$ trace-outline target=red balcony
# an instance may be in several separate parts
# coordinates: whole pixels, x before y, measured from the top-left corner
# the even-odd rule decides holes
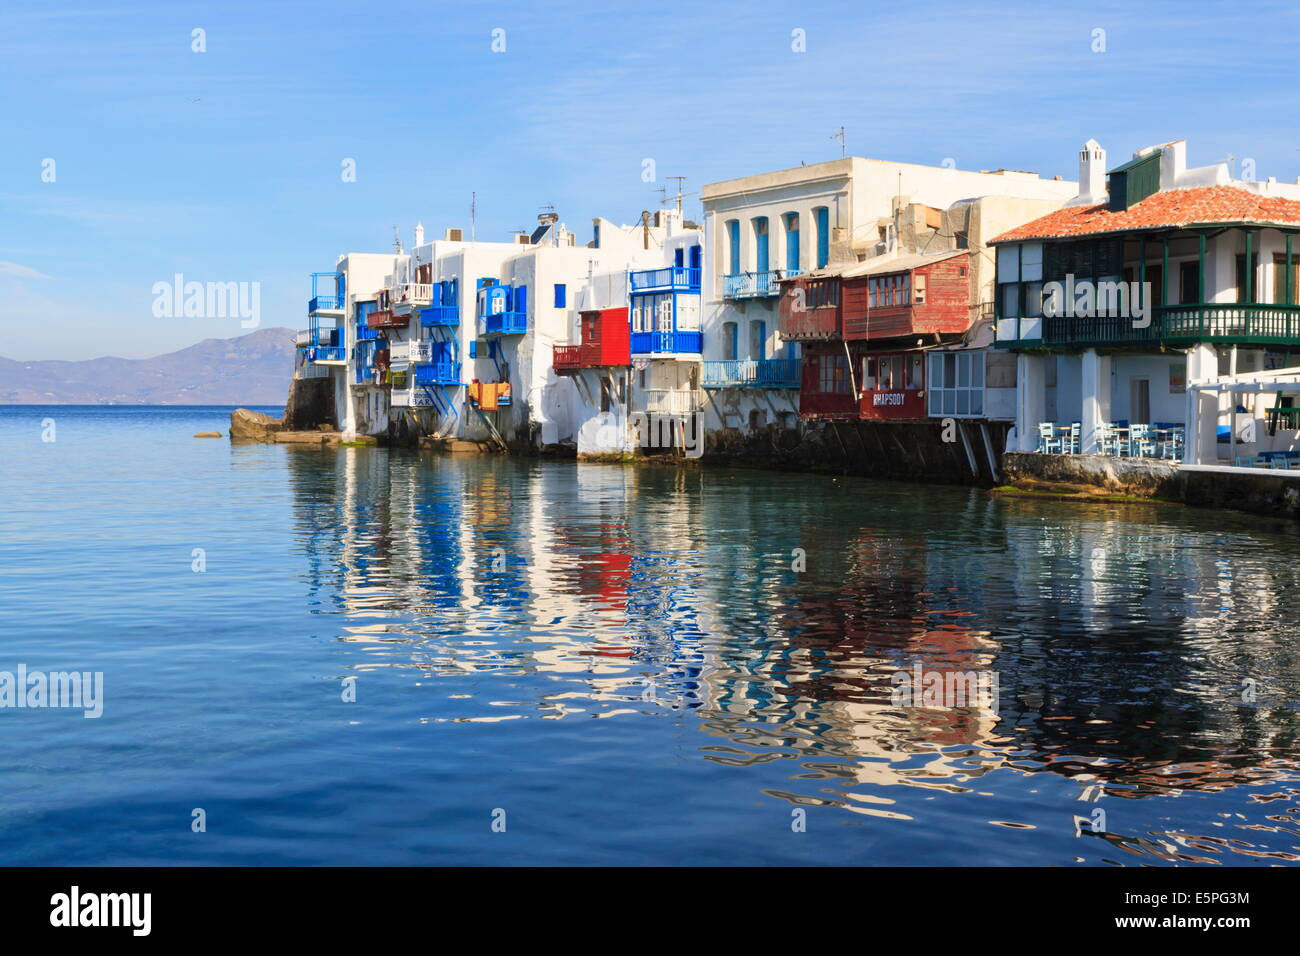
[[[367,317],[367,327],[371,329],[382,329],[407,328],[411,318],[409,314],[403,315],[395,315],[391,308],[371,312]]]
[[[972,320],[968,253],[963,251],[921,256],[911,255],[857,268],[858,274],[844,276],[842,303],[843,338],[849,341],[871,341],[923,335],[961,334],[967,330]]]
[[[785,284],[779,304],[779,330],[783,339],[801,341],[838,340],[842,333],[839,276],[815,278],[803,277]]]
[[[556,345],[553,350],[553,367],[556,372],[568,372],[575,371],[582,367],[580,355],[581,351],[581,345],[568,345],[562,346]]]
[[[920,351],[881,353],[863,351],[860,346],[852,347],[849,357],[844,354],[844,346],[812,344],[806,353],[800,398],[800,411],[803,418],[838,420],[923,420],[927,418],[924,388],[924,353]]]
[[[630,328],[627,308],[585,311],[581,313],[581,345],[555,346],[553,364],[556,372],[563,373],[572,372],[582,368],[591,368],[609,366],[626,366],[630,364]]]

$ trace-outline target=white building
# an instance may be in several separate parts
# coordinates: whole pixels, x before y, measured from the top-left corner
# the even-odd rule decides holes
[[[300,336],[300,375],[333,374],[339,427],[347,440],[366,435],[408,440],[423,436],[472,440],[529,449],[576,443],[578,425],[586,419],[580,392],[571,378],[555,374],[553,349],[580,341],[579,294],[588,295],[594,275],[617,275],[625,287],[629,268],[660,264],[671,227],[666,214],[629,227],[597,219],[594,241],[583,247],[554,214],[545,214],[532,235],[520,235],[510,242],[466,241],[460,229],[448,229],[443,239],[426,241],[419,225],[411,252],[341,255],[335,272],[314,275],[309,331]]]
[[[1080,151],[1080,193],[1069,206],[996,237],[998,295],[997,344],[1018,354],[1017,420],[1013,450],[1058,450],[1061,437],[1077,453],[1113,452],[1117,437],[1125,440],[1123,453],[1177,457],[1189,464],[1213,465],[1296,448],[1295,419],[1288,413],[1268,413],[1264,404],[1289,406],[1295,397],[1279,387],[1235,390],[1209,387],[1227,378],[1300,365],[1300,307],[1296,306],[1300,256],[1293,241],[1300,228],[1300,185],[1234,179],[1224,163],[1188,169],[1183,140],[1138,150],[1131,160],[1106,173],[1106,152],[1092,139]],[[1150,448],[1137,446],[1150,431]]]

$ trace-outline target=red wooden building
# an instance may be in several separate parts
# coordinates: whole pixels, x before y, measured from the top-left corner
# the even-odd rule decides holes
[[[583,368],[630,365],[630,327],[627,307],[580,312],[581,334],[580,345],[554,346],[553,368],[559,374],[571,373]]]
[[[861,420],[925,420],[925,347],[952,340],[967,331],[970,321],[969,252],[961,251],[894,256],[808,274],[785,283],[779,309],[782,338],[803,343],[804,358],[800,400],[801,417]]]

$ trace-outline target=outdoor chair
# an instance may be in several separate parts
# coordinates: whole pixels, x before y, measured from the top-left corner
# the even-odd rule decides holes
[[[1043,422],[1038,425],[1039,439],[1039,453],[1045,453],[1062,452],[1062,442],[1060,438],[1055,436],[1055,424],[1050,422]]]

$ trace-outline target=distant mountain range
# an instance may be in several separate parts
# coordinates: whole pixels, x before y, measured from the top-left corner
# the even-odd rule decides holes
[[[0,357],[0,404],[147,404],[170,405],[283,405],[294,368],[295,331],[287,328],[268,328],[230,339],[208,339],[179,351],[145,359],[101,358],[77,361],[50,360],[18,361]]]

